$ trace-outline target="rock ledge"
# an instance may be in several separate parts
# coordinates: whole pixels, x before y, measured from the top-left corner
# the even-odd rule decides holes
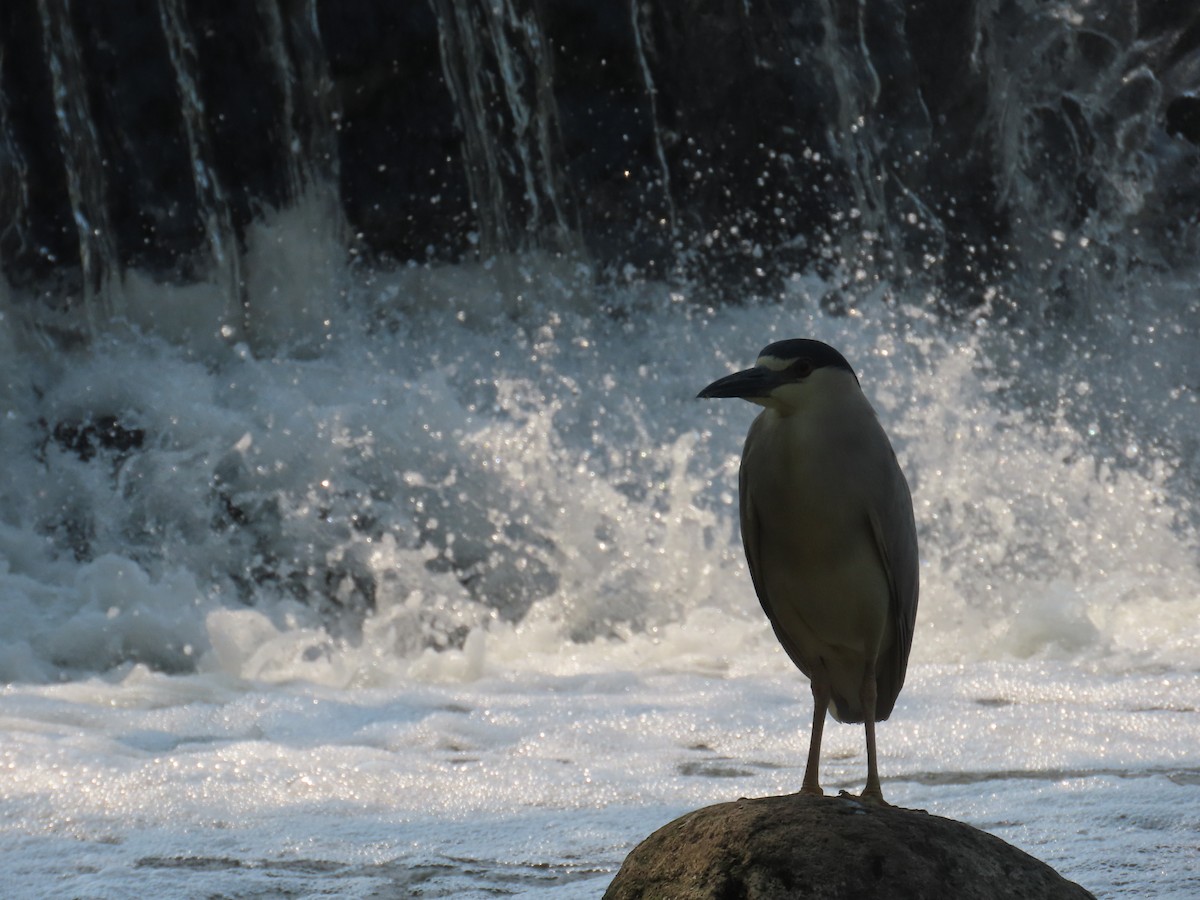
[[[1094,896],[1058,874],[1051,867],[996,837],[965,824],[919,811],[865,804],[852,797],[822,798],[796,794],[724,803],[693,811],[659,829],[631,852],[604,896],[608,900],[665,900],[811,898],[819,900],[842,898],[993,900],[1080,900]]]

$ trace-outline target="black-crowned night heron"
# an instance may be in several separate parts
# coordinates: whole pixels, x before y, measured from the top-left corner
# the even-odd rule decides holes
[[[817,340],[797,339],[775,342],[762,350],[754,367],[717,380],[699,392],[699,398],[739,397],[766,408],[751,424],[744,446],[739,479],[741,529],[745,553],[758,598],[787,654],[810,680],[815,706],[802,793],[821,794],[818,776],[823,725],[828,707],[839,722],[865,722],[868,772],[863,798],[883,802],[876,761],[875,722],[888,719],[904,681],[918,602],[918,550],[910,491],[889,441],[848,362],[837,350]]]

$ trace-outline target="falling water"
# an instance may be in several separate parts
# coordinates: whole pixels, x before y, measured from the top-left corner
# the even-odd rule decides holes
[[[159,13],[175,77],[191,162],[191,175],[216,282],[224,299],[220,329],[228,339],[244,331],[244,321],[241,265],[232,215],[223,186],[215,170],[204,101],[201,95],[196,75],[197,65],[195,44],[185,14],[182,0],[159,0]]]
[[[120,277],[120,270],[108,215],[109,205],[108,189],[100,143],[88,99],[89,82],[71,20],[70,0],[38,0],[38,9],[44,33],[45,51],[52,79],[54,104],[61,153],[65,170],[71,207],[78,240],[83,289],[82,308],[92,334],[112,312],[109,291],[112,281]]]
[[[339,163],[336,128],[337,114],[333,106],[333,86],[321,40],[315,0],[304,0],[294,8],[286,23],[279,5],[273,0],[259,0],[258,8],[266,29],[267,49],[282,100],[278,118],[280,132],[278,144],[285,160],[287,175],[285,204],[296,204],[311,190],[329,191],[337,182]],[[340,216],[340,209],[330,207],[329,216]]]
[[[1046,313],[1069,296],[1072,303],[1101,302],[1113,275],[1123,270],[1133,254],[1158,251],[1128,239],[1127,223],[1135,221],[1156,192],[1155,140],[1162,85],[1146,64],[1154,52],[1149,44],[1137,41],[1137,7],[1066,10],[1026,3],[1017,10],[981,4],[971,61],[988,78],[990,102],[985,127],[998,161],[1000,201],[1013,209],[1020,225],[1009,238],[1018,248],[1017,258],[1042,269],[1029,277],[1044,286],[1039,293]],[[1001,40],[1000,34],[1014,32],[1018,40]]]
[[[286,345],[294,352],[313,352],[326,340],[339,309],[348,228],[340,204],[338,192],[339,160],[332,84],[321,42],[316,4],[311,0],[296,5],[286,22],[275,0],[261,0],[257,7],[266,26],[268,55],[283,102],[277,118],[279,133],[274,142],[287,173],[280,208],[247,225],[245,263],[247,336],[254,349],[267,350]],[[310,231],[310,239],[298,245],[280,235],[293,236],[298,229]],[[289,219],[289,225],[277,227],[281,219]],[[288,290],[287,299],[278,295]]]
[[[4,48],[0,44],[0,210],[4,210],[0,226],[0,244],[10,241],[23,248],[31,239],[27,230],[30,205],[28,165],[15,136],[8,98],[3,80],[4,62]]]
[[[541,239],[565,249],[575,244],[575,230],[570,223],[558,158],[556,116],[550,92],[551,78],[545,40],[533,10],[522,13],[511,3],[436,3],[442,64],[464,136],[464,165],[474,208],[479,220],[478,249],[485,257],[506,249],[531,249]]]
[[[646,53],[641,7],[639,0],[630,0],[631,29],[634,40],[635,54],[647,96],[653,139],[654,151],[659,170],[659,184],[665,202],[669,232],[672,238],[676,236],[678,228],[677,214],[672,194],[670,172],[664,148],[662,130],[658,112],[657,93]]]

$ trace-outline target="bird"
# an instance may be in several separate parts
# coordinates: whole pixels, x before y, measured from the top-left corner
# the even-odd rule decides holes
[[[875,722],[888,719],[905,679],[918,606],[919,563],[916,527],[910,490],[892,446],[852,367],[838,350],[820,341],[800,338],[774,342],[762,349],[753,367],[716,380],[698,393],[698,398],[741,398],[765,408],[751,424],[743,447],[739,475],[739,509],[743,546],[755,592],[785,652],[810,682],[815,707],[801,794],[823,795],[819,780],[821,742],[827,711],[840,723],[865,723],[868,778],[861,799],[884,805],[876,756]]]

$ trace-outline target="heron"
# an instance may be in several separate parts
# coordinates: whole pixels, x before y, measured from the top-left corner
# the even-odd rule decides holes
[[[917,535],[910,491],[892,446],[852,367],[837,349],[814,339],[791,339],[771,343],[761,351],[753,367],[716,380],[698,393],[698,398],[742,398],[765,408],[750,425],[742,453],[739,477],[740,524],[744,550],[756,594],[785,652],[810,681],[815,707],[801,794],[822,795],[819,773],[822,734],[827,712],[841,723],[865,723],[867,780],[862,799],[884,804],[877,765],[875,723],[888,719],[905,679],[917,609],[919,585]]]

